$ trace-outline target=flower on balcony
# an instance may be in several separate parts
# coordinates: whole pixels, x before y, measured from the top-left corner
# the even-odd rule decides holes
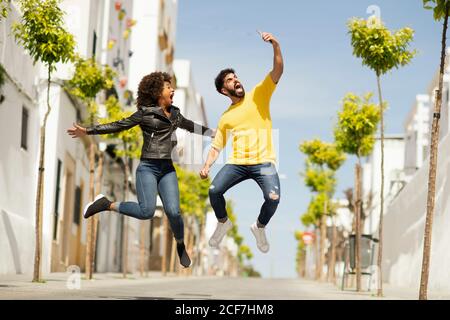
[[[127,18],[126,22],[126,26],[127,28],[131,28],[136,25],[137,21],[136,20],[131,18]]]
[[[127,28],[128,29],[124,30],[123,35],[123,37],[125,40],[128,39],[131,32],[131,29]]]
[[[126,11],[123,9],[121,9],[118,14],[118,18],[121,22],[123,20],[126,15]]]
[[[122,76],[119,81],[119,85],[121,89],[122,87],[122,89],[126,87],[128,80],[129,79],[125,76]]]
[[[117,11],[121,10],[122,4],[122,2],[120,1],[115,1],[115,10]]]
[[[112,38],[108,40],[107,47],[108,50],[112,50],[115,45],[117,41],[115,38]]]

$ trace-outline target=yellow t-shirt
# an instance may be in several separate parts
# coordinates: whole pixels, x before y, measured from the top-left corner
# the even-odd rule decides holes
[[[238,103],[229,107],[220,118],[215,138],[211,146],[221,151],[225,146],[229,137],[232,136],[232,152],[227,162],[228,164],[247,165],[260,164],[266,162],[270,162],[275,163],[276,158],[272,140],[272,123],[270,113],[270,100],[276,86],[269,72],[264,80],[254,87],[250,92],[245,94],[244,98]]]

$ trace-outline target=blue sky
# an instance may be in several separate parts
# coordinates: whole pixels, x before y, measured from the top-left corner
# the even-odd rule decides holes
[[[274,129],[279,129],[279,173],[287,176],[281,182],[281,203],[267,230],[272,251],[264,255],[258,251],[248,227],[255,221],[263,200],[261,191],[253,181],[244,182],[230,190],[225,196],[234,200],[240,232],[254,253],[253,265],[265,277],[295,277],[295,263],[296,243],[293,231],[303,229],[299,218],[306,209],[311,196],[299,175],[304,167],[304,158],[297,149],[300,142],[318,137],[332,142],[334,125],[341,100],[348,91],[362,94],[371,91],[376,93],[376,80],[373,72],[362,66],[361,61],[353,56],[345,23],[353,16],[368,18],[366,11],[371,4],[381,8],[381,18],[391,30],[407,26],[412,27],[416,32],[412,48],[419,50],[411,65],[386,75],[382,80],[383,94],[389,105],[386,115],[386,133],[403,133],[404,119],[414,103],[416,94],[425,92],[439,66],[440,42],[442,26],[433,20],[432,12],[422,9],[422,0],[358,0],[326,1],[282,0],[278,1],[244,0],[213,1],[207,0],[179,1],[176,48],[176,58],[191,60],[195,87],[204,98],[210,126],[216,126],[222,112],[230,105],[228,99],[215,91],[213,80],[218,72],[225,67],[234,67],[247,92],[271,70],[273,53],[271,46],[261,40],[255,29],[273,33],[280,42],[285,64],[285,71],[271,102],[271,110]],[[353,173],[354,159],[350,158],[338,173],[338,185],[336,197],[343,197],[343,190],[353,185]],[[212,172],[213,177],[221,165],[216,165]]]

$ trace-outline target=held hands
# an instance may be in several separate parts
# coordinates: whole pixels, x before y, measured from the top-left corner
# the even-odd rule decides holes
[[[75,123],[73,123],[73,127],[68,129],[67,132],[73,138],[79,138],[84,136],[87,135],[87,131],[86,128],[82,127]]]

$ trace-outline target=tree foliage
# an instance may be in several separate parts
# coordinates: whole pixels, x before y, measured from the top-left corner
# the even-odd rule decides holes
[[[60,62],[65,63],[74,59],[74,53],[75,41],[73,35],[64,29],[64,12],[60,9],[59,4],[61,0],[20,0],[19,3],[23,14],[21,19],[21,23],[13,23],[12,30],[17,42],[23,46],[28,51],[34,62],[40,61],[46,64],[51,72],[55,70],[55,64]]]
[[[141,130],[139,126],[133,126],[135,127],[116,133],[112,133],[103,136],[107,139],[119,139],[122,143],[121,147],[116,148],[116,155],[120,157],[139,158],[141,153],[142,139],[142,134]],[[130,116],[134,112],[130,111],[124,111],[119,101],[114,96],[110,96],[106,101],[105,104],[107,112],[107,118],[99,119],[99,122],[102,124],[109,123],[121,120]]]
[[[10,0],[0,0],[0,22],[2,18],[7,18],[10,10]]]
[[[178,179],[180,194],[180,207],[182,214],[195,216],[200,222],[204,222],[205,214],[208,209],[208,196],[210,182],[209,179],[202,180],[197,173],[184,169],[177,165],[175,165]]]
[[[109,89],[113,86],[116,73],[108,65],[100,66],[93,58],[85,59],[76,56],[75,63],[75,71],[72,79],[67,82],[67,87],[72,94],[84,101],[95,98],[100,91],[105,89]]]
[[[353,48],[353,52],[355,56],[362,59],[362,63],[375,71],[377,75],[382,75],[394,68],[406,65],[410,62],[415,55],[416,51],[409,51],[408,47],[413,38],[414,34],[413,29],[406,27],[394,32],[392,32],[384,26],[383,21],[376,21],[376,23],[372,23],[368,20],[357,18],[353,18],[348,23],[348,27],[351,38],[351,43]]]
[[[304,175],[305,184],[314,192],[333,194],[335,190],[336,183],[335,172],[331,170],[322,170],[307,164],[306,169]]]
[[[443,19],[445,17],[447,10],[450,6],[450,0],[423,0],[423,5],[425,9],[429,9],[434,11],[433,12],[434,19],[438,21]]]
[[[380,110],[377,105],[371,102],[372,93],[367,94],[362,98],[352,93],[349,93],[343,98],[342,109],[338,114],[338,121],[334,131],[335,139],[338,148],[349,154],[353,154],[359,157],[369,155],[373,148],[375,141],[375,135],[381,114]]]
[[[102,90],[110,89],[113,85],[116,74],[108,65],[100,66],[93,58],[85,59],[78,56],[75,59],[75,71],[73,76],[66,84],[66,89],[73,95],[77,97],[87,105],[88,110],[90,117],[89,121],[93,123],[98,111],[98,106],[95,102],[95,99],[98,93]],[[121,111],[116,108],[114,112]]]
[[[322,141],[318,139],[303,142],[299,147],[300,151],[307,155],[310,161],[311,162],[320,166],[326,165],[329,169],[333,170],[337,170],[342,164],[345,161],[346,157],[341,151],[337,149],[335,143],[327,143]]]
[[[307,157],[306,164],[306,169],[303,175],[305,183],[315,195],[310,202],[307,212],[301,218],[302,223],[306,226],[315,225],[319,224],[323,214],[332,214],[329,210],[330,205],[330,201],[335,191],[336,182],[335,171],[342,165],[346,158],[342,151],[333,143],[327,143],[317,139],[309,141],[304,141],[299,148]]]

